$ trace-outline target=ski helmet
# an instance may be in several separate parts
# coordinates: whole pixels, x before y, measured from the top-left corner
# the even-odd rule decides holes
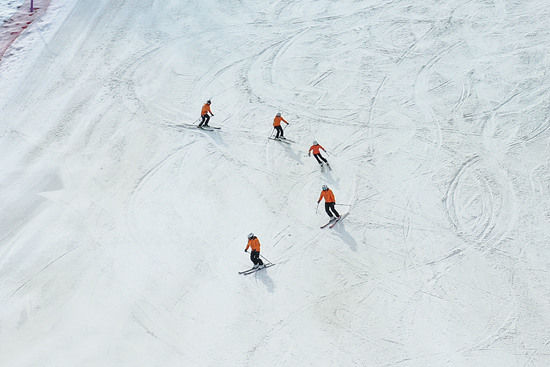
[[[253,238],[254,238],[254,234],[252,232],[248,234],[248,238],[249,240]]]
[[[323,192],[324,191],[328,190],[328,186],[327,185],[323,185],[322,188]]]
[[[207,104],[211,104],[211,100],[207,100],[206,104],[207,102]]]
[[[281,117],[281,113],[279,111],[276,115],[277,117]]]
[[[315,139],[312,144],[314,145],[318,145],[318,143]]]

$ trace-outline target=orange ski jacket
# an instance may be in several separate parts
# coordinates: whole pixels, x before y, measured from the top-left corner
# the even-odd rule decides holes
[[[309,150],[310,154],[313,150],[313,155],[320,154],[320,149],[321,149],[326,152],[324,148],[320,145],[319,144],[315,145],[312,145]]]
[[[253,238],[249,240],[245,250],[246,251],[250,248],[254,251],[260,251],[260,242],[258,238],[256,237]]]
[[[274,127],[279,126],[281,125],[281,121],[284,121],[288,126],[288,123],[284,118],[280,116],[276,116],[274,119],[273,125]]]
[[[202,116],[208,113],[212,114],[210,107],[211,106],[207,103],[205,104],[204,104],[201,110],[201,116]]]
[[[329,190],[323,190],[320,195],[318,202],[320,202],[324,197],[325,202],[328,203],[335,203],[335,198],[333,193],[332,190],[328,189]]]

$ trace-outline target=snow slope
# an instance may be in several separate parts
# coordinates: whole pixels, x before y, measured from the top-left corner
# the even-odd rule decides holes
[[[550,362],[550,256],[548,252],[550,202],[548,46],[550,9],[544,0],[506,1],[276,1],[72,0],[56,4],[15,46],[20,48],[0,64],[0,230],[0,366],[548,366]],[[350,215],[332,230],[317,228],[327,220],[316,200],[324,183],[333,189],[338,203],[351,205]],[[247,278],[236,273],[251,266],[244,248],[249,231],[260,237],[263,255],[278,265]],[[176,126],[197,121],[201,105],[212,98],[212,125],[223,126],[220,132],[197,131]],[[279,110],[290,123],[285,135],[298,142],[290,146],[268,139],[274,114]],[[327,148],[333,171],[322,173],[307,151],[313,138]]]

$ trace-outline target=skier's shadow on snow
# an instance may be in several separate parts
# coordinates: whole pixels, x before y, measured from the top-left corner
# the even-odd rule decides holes
[[[329,185],[336,186],[336,187],[338,186],[338,182],[336,181],[332,175],[332,171],[325,168],[325,169],[322,173],[326,181]]]
[[[222,135],[218,132],[220,131],[212,131],[208,134],[212,140],[218,145],[224,146],[228,145],[224,142]]]
[[[296,161],[300,164],[303,164],[302,160],[302,156],[294,151],[290,145],[287,145],[285,144],[284,148],[287,153],[289,157]]]
[[[257,278],[261,280],[265,285],[267,289],[270,293],[273,293],[274,291],[275,286],[272,279],[269,276],[267,272],[268,271],[261,271],[256,273]]]
[[[349,246],[352,251],[357,251],[357,243],[353,237],[346,231],[344,227],[345,223],[338,223],[335,227],[334,229],[338,237],[339,237]]]

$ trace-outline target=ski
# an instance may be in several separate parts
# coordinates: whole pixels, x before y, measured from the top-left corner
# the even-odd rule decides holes
[[[322,229],[332,224],[333,223],[337,222],[338,221],[334,218],[330,220],[329,221],[329,222],[319,227]]]
[[[288,140],[277,138],[269,137],[269,139],[285,143],[290,145],[292,143]]]
[[[322,165],[320,165],[321,172],[325,173],[324,172],[326,171],[326,166],[330,172],[331,170],[332,172],[332,169],[330,165],[331,164],[325,163]]]
[[[244,274],[249,272],[253,270],[256,270],[256,268],[252,268],[242,271],[237,272],[240,274]]]
[[[275,265],[276,264],[266,264],[264,267],[260,268],[256,268],[251,271],[244,273],[242,274],[245,275],[249,275],[257,272],[258,271],[268,268]]]
[[[221,127],[205,126],[207,127],[200,127],[197,125],[184,123],[179,125],[174,125],[177,127],[181,127],[191,129],[198,129],[208,131],[212,131],[221,129]]]
[[[183,124],[176,125],[177,127],[194,128],[198,128],[198,125],[185,123],[181,123]]]
[[[349,212],[344,214],[340,217],[341,218],[337,220],[332,223],[329,227],[329,228],[333,228],[336,224],[344,219],[349,213]]]
[[[239,272],[239,274],[245,275],[249,275],[254,273],[260,270],[268,268],[275,265],[276,264],[271,263],[269,264],[265,264],[265,266],[261,268],[254,268],[248,269],[244,271]]]

